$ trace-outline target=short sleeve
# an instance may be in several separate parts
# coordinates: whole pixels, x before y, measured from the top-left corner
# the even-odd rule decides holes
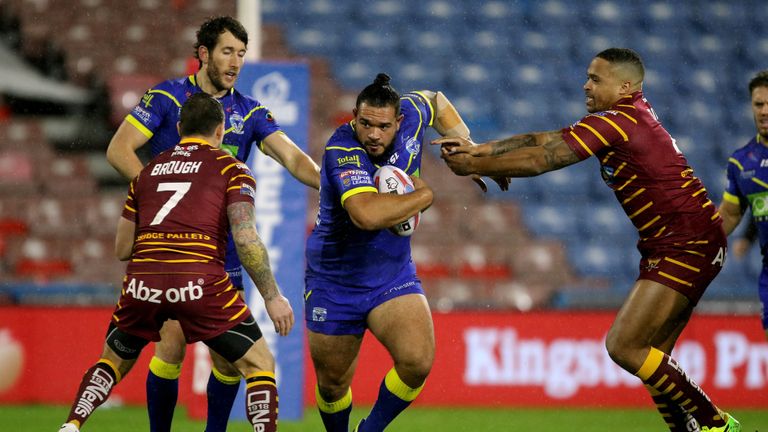
[[[337,192],[342,206],[349,197],[364,192],[377,192],[371,173],[376,170],[364,150],[358,146],[345,147],[341,145],[329,145],[326,149],[323,168],[329,181]]]
[[[281,128],[271,111],[266,106],[258,104],[250,110],[250,116],[246,121],[253,122],[253,141],[259,144],[259,149],[263,151],[263,148],[261,144],[264,139],[276,132],[282,133]]]
[[[611,110],[588,115],[569,127],[561,129],[563,139],[582,161],[607,147],[620,145],[629,141],[630,127],[626,118],[618,111]]]
[[[148,138],[151,138],[160,126],[170,109],[180,109],[182,104],[173,96],[171,92],[165,89],[161,85],[146,92],[140,101],[130,112],[125,119],[126,121],[134,126]]]
[[[247,165],[232,158],[232,164],[226,167],[225,172],[228,176],[226,193],[228,205],[238,202],[244,202],[255,203],[256,193],[256,182]]]
[[[434,123],[434,110],[425,97],[418,93],[407,93],[401,97],[401,113],[403,117],[395,146],[395,155],[386,163],[401,169],[409,175],[419,175],[422,153],[426,131]]]

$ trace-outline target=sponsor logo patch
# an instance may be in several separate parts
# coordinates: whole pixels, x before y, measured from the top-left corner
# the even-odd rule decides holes
[[[139,106],[137,106],[132,110],[132,114],[144,123],[148,123],[152,117],[150,112],[146,111],[146,110]]]
[[[241,185],[240,194],[250,196],[250,197],[255,199],[256,194],[255,190],[251,185],[246,183],[242,183]]]
[[[339,174],[339,178],[340,178],[344,187],[356,186],[363,184],[371,184],[372,182],[369,173],[363,170],[349,170],[343,172]]]
[[[360,162],[359,155],[349,155],[351,156],[346,156],[339,158],[337,158],[337,166],[354,165],[358,167],[360,167]]]

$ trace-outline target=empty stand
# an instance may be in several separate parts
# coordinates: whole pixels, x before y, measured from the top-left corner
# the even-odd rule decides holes
[[[426,88],[444,91],[465,117],[477,142],[532,130],[551,130],[566,126],[585,114],[582,87],[588,62],[597,51],[616,44],[632,47],[642,54],[647,69],[644,92],[706,186],[712,200],[718,202],[723,190],[725,158],[754,134],[746,86],[753,73],[766,67],[768,37],[756,30],[768,20],[768,5],[757,0],[636,3],[626,0],[515,2],[487,0],[408,2],[404,0],[382,0],[363,5],[359,2],[322,0],[292,1],[262,0],[267,58],[312,58],[312,111],[310,154],[318,161],[324,141],[338,124],[348,118],[356,94],[382,70],[391,74],[399,91]],[[534,179],[513,179],[509,192],[501,192],[489,181],[490,192],[484,197],[469,179],[453,176],[440,160],[436,148],[426,146],[422,174],[435,191],[435,200],[413,240],[415,257],[433,305],[441,308],[502,306],[522,310],[546,304],[575,305],[594,301],[595,293],[612,300],[624,295],[637,267],[636,234],[591,161]],[[25,49],[39,49],[43,38],[52,34],[66,53],[69,74],[83,84],[91,73],[101,74],[110,87],[115,126],[149,86],[185,71],[199,23],[212,14],[235,14],[235,3],[200,0],[180,2],[99,0],[70,0],[65,7],[50,1],[9,0],[23,22]],[[17,268],[31,274],[30,265],[16,266],[22,250],[36,250],[20,241],[26,235],[46,244],[57,229],[83,234],[82,241],[71,242],[71,272],[93,281],[113,277],[113,267],[99,274],[107,260],[97,261],[99,251],[109,257],[108,238],[124,198],[122,192],[99,198],[87,164],[75,157],[55,157],[39,123],[14,120],[0,125],[0,235],[4,277]],[[732,258],[711,289],[713,299],[753,296],[759,262],[754,254],[742,267]],[[509,273],[495,280],[471,274],[472,262],[501,246]],[[310,194],[310,209],[316,207],[316,195]],[[70,206],[82,206],[77,216]]]

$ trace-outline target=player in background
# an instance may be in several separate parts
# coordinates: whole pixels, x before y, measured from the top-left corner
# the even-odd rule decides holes
[[[352,403],[351,382],[357,366],[357,359],[364,333],[368,329],[387,350],[395,363],[381,382],[378,397],[369,415],[358,424],[354,431],[381,431],[419,395],[432,366],[435,349],[434,333],[430,310],[411,258],[410,238],[397,236],[386,229],[430,207],[433,199],[432,191],[419,177],[424,138],[427,127],[431,126],[441,134],[469,136],[469,130],[445,96],[438,92],[422,91],[400,95],[390,84],[389,76],[381,74],[357,96],[353,120],[337,129],[326,145],[322,164],[319,215],[306,247],[307,262],[305,296],[305,309],[310,351],[317,377],[316,400],[325,429],[330,432],[348,432]],[[413,178],[415,191],[404,195],[379,194],[373,182],[374,173],[381,165],[395,165]]]
[[[758,230],[753,218],[749,217],[749,222],[742,235],[736,238],[731,244],[730,249],[733,253],[734,257],[740,259],[746,257],[753,244],[758,237]],[[721,203],[720,209],[721,215],[723,211]],[[724,221],[724,228],[725,226],[725,215],[723,215]],[[742,212],[740,217],[744,217]]]
[[[447,164],[458,175],[474,174],[513,177],[530,177],[571,165],[593,156],[599,159],[602,177],[614,193],[639,233],[638,248],[642,256],[639,276],[608,332],[606,346],[612,361],[642,380],[672,432],[696,430],[696,421],[703,431],[740,431],[740,425],[734,418],[719,410],[670,355],[674,344],[690,318],[693,309],[711,281],[721,270],[725,256],[726,242],[720,215],[670,135],[662,126],[642,92],[644,67],[638,54],[629,49],[611,48],[597,54],[588,67],[587,80],[583,87],[588,115],[570,126],[560,130],[522,134],[478,145],[466,139],[446,138],[437,140]]]
[[[749,220],[750,225],[745,236],[748,240],[750,232],[758,237],[763,261],[763,268],[759,279],[758,290],[762,306],[762,325],[768,339],[768,254],[766,253],[768,245],[768,168],[763,161],[768,160],[768,70],[758,72],[749,84],[752,111],[757,133],[747,144],[734,152],[728,160],[727,174],[728,182],[720,207],[725,233],[730,235],[740,222],[747,208],[751,210],[752,216]]]
[[[128,373],[146,344],[160,339],[160,329],[166,319],[178,319],[187,343],[202,341],[237,369],[246,380],[246,413],[255,430],[277,431],[277,390],[274,373],[275,363],[258,325],[238,292],[234,289],[224,268],[224,260],[229,227],[245,269],[258,287],[276,332],[286,336],[294,324],[293,312],[287,299],[281,294],[272,274],[266,249],[256,232],[254,210],[255,182],[246,165],[220,149],[225,130],[223,109],[218,101],[203,92],[189,97],[181,109],[179,127],[181,139],[176,147],[160,154],[131,182],[128,196],[117,230],[115,249],[118,259],[129,260],[121,294],[110,322],[101,359],[85,373],[65,424],[60,428],[60,432],[77,432],[97,407],[106,401],[115,385]]]
[[[243,64],[249,35],[238,21],[230,17],[215,17],[203,23],[197,33],[195,55],[201,66],[195,75],[163,82],[146,92],[139,104],[128,114],[112,139],[107,150],[107,158],[111,165],[127,179],[132,179],[139,173],[143,166],[135,151],[149,142],[152,156],[175,146],[179,138],[176,127],[180,107],[190,95],[202,92],[216,97],[224,108],[226,126],[222,148],[241,161],[247,161],[253,145],[285,167],[294,177],[306,185],[317,189],[319,185],[319,168],[280,128],[268,108],[256,100],[237,91],[234,86]],[[178,395],[178,382],[186,346],[181,329],[176,321],[168,321],[161,331],[161,341],[156,344],[147,379],[147,401],[151,432],[169,432]],[[240,379],[239,373],[219,357],[212,353],[213,365],[207,388],[208,401],[207,432],[224,432],[239,387]],[[243,289],[241,268],[232,239],[229,239],[225,265],[233,285],[239,290]]]

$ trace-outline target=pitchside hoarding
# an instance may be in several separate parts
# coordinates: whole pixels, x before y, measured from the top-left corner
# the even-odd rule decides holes
[[[535,407],[640,407],[652,409],[650,398],[634,377],[614,366],[605,353],[603,339],[615,313],[536,312],[532,313],[478,313],[434,314],[437,349],[435,364],[424,390],[415,403],[422,406]],[[56,308],[0,307],[0,403],[46,403],[69,404],[84,372],[100,355],[111,308]],[[768,409],[768,348],[757,316],[695,315],[681,337],[675,355],[694,380],[704,388],[717,404],[727,409],[749,408]],[[357,407],[374,402],[380,381],[391,365],[389,357],[372,336],[366,335],[352,389]],[[118,385],[110,399],[113,404],[145,404],[144,380],[151,351],[148,347],[131,373]],[[180,403],[189,407],[194,368],[188,364],[182,369]],[[314,405],[312,363],[305,356],[303,368],[307,371],[303,398],[305,407]],[[300,397],[284,389],[280,399]],[[205,409],[204,398],[196,397],[193,403]],[[243,404],[237,403],[234,411],[244,411]],[[282,376],[294,373],[283,368]]]
[[[562,312],[512,313],[469,313],[433,314],[437,349],[435,363],[424,390],[415,403],[428,406],[531,407],[570,406],[577,407],[651,407],[651,400],[637,378],[616,366],[609,358],[604,345],[605,336],[615,316],[613,312],[578,313]],[[722,407],[768,408],[768,348],[758,316],[695,315],[681,337],[673,354],[689,375]],[[375,400],[381,379],[392,365],[387,352],[368,334],[362,347],[358,369],[366,373],[357,373],[352,385],[356,404],[371,404]],[[305,392],[313,389],[314,381],[312,370],[309,366]]]

